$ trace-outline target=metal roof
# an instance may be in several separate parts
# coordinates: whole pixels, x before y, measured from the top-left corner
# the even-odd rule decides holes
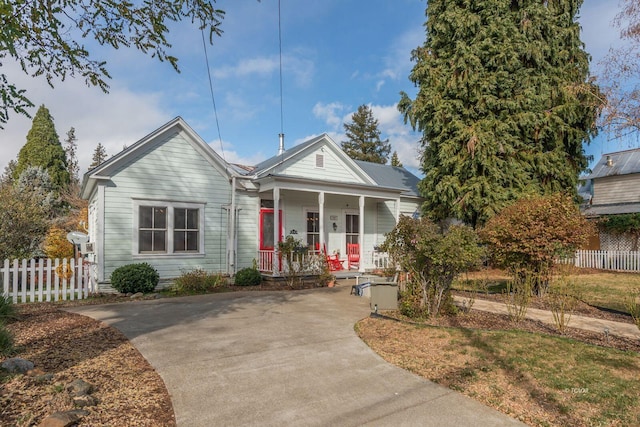
[[[611,176],[631,174],[636,173],[640,173],[640,148],[629,150],[604,154],[593,169],[593,172],[587,178],[591,179]]]
[[[357,165],[379,185],[385,187],[390,187],[394,188],[405,189],[405,194],[418,197],[419,196],[418,185],[420,179],[404,168],[356,160]]]

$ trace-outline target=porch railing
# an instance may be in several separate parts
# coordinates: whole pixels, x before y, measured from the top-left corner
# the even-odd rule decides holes
[[[384,252],[375,251],[365,252],[365,253],[361,260],[365,261],[363,265],[365,270],[383,270],[389,268],[390,264],[390,260],[388,254]],[[274,250],[260,250],[258,257],[258,270],[264,273],[276,273],[274,263]],[[316,252],[310,252],[306,257],[319,256],[320,254]],[[282,260],[281,261],[280,269],[282,270],[288,268]]]

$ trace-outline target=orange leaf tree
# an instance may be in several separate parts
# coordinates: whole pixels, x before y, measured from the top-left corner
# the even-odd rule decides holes
[[[595,232],[595,227],[582,216],[573,200],[567,195],[557,193],[549,196],[533,196],[524,198],[504,209],[497,215],[490,219],[479,233],[482,239],[488,246],[494,265],[508,269],[515,277],[528,275],[534,278],[534,289],[538,295],[542,295],[547,288],[554,263],[557,258],[569,255],[588,241],[589,236]]]

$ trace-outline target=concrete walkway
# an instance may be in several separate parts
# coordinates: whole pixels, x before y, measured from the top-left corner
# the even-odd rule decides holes
[[[640,329],[634,324],[605,320],[573,314],[569,320],[568,327],[581,329],[603,334],[606,328],[609,334],[633,339],[640,339]],[[505,304],[498,302],[479,299],[475,299],[472,309],[508,315],[508,310]],[[554,325],[554,321],[552,312],[544,310],[532,308],[528,308],[526,314],[526,318]],[[453,298],[458,302],[462,302],[465,298],[457,297]]]
[[[509,426],[522,424],[469,398],[385,362],[359,339],[353,329],[354,323],[370,314],[368,300],[349,295],[350,285],[295,292],[240,292],[154,300],[111,305],[76,307],[71,310],[103,321],[121,330],[163,378],[172,399],[178,426],[357,426]]]

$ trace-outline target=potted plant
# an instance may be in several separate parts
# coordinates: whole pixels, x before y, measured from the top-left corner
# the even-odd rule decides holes
[[[319,283],[323,286],[334,287],[336,278],[331,272],[327,261],[324,257],[322,260],[322,264],[320,273],[318,277]]]

